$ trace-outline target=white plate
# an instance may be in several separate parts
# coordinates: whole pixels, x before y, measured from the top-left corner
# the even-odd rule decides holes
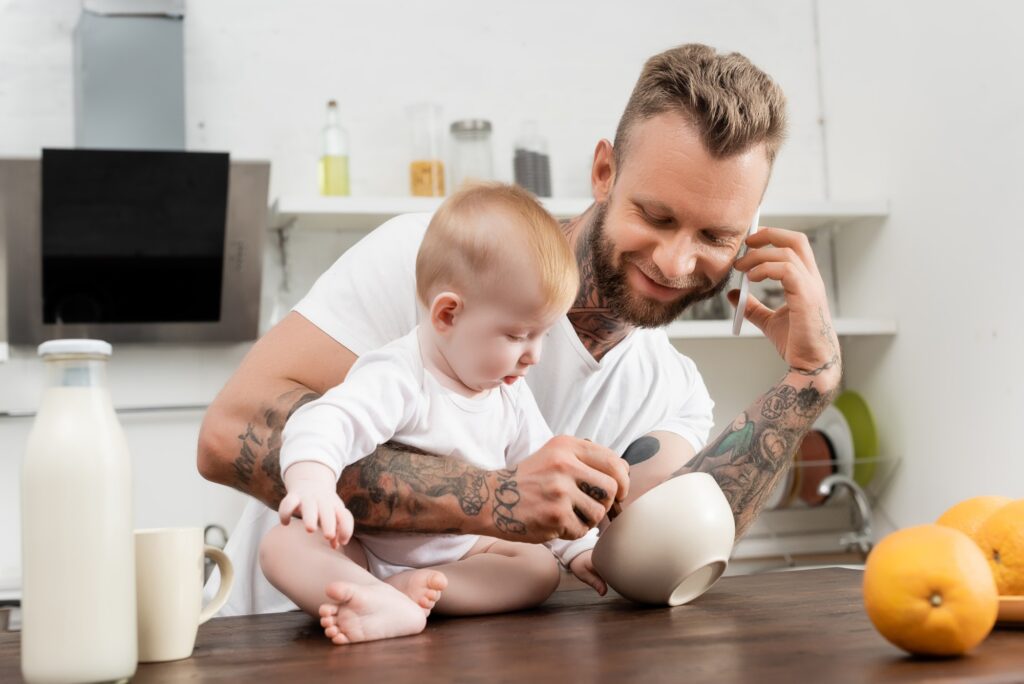
[[[854,469],[854,447],[852,434],[849,425],[844,416],[838,409],[830,404],[814,423],[812,427],[824,433],[831,445],[835,455],[837,472],[852,477]]]

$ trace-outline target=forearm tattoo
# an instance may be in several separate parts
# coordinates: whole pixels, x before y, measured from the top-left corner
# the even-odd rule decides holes
[[[813,422],[830,402],[833,393],[821,393],[812,382],[807,386],[799,388],[783,382],[759,398],[749,410],[736,418],[726,430],[673,475],[696,471],[707,472],[716,479],[731,505],[735,519],[737,539],[747,530],[763,507],[770,493],[791,463],[794,453]]]
[[[280,471],[279,459],[283,428],[288,418],[299,408],[320,396],[305,389],[296,389],[280,395],[273,406],[264,408],[262,412],[247,423],[243,432],[237,436],[239,443],[239,454],[232,464],[235,487],[260,499],[268,505],[276,508],[286,493]]]
[[[495,526],[498,530],[510,534],[522,535],[526,533],[525,523],[515,518],[515,506],[520,502],[520,495],[515,477],[517,471],[517,467],[497,471],[497,479],[498,483],[495,493],[493,509],[493,518]]]
[[[837,337],[823,309],[819,307],[818,312],[821,326],[819,333],[827,342],[830,348],[832,355],[829,360],[821,366],[811,369],[803,369],[790,366],[790,370],[799,374],[807,376],[816,376],[835,367],[840,367],[841,363],[841,355]]]
[[[375,453],[346,468],[339,483],[339,494],[345,502],[360,529],[365,530],[437,533],[441,532],[460,533],[466,517],[477,517],[491,497],[487,479],[487,472],[465,462],[431,455],[404,445],[389,443],[378,448]],[[500,495],[507,500],[519,499],[513,480]],[[446,508],[442,501],[446,497],[453,497],[458,505],[458,513]],[[499,500],[495,491],[495,507]]]

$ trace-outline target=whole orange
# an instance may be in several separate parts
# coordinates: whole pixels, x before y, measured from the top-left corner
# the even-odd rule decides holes
[[[936,520],[936,524],[947,526],[962,531],[973,539],[984,521],[997,510],[1014,500],[1008,497],[993,495],[986,495],[973,497],[959,502],[947,510]]]
[[[964,533],[947,527],[932,524],[903,529],[887,536],[870,553],[865,567],[863,590],[866,612],[878,631],[893,644],[913,654],[934,655],[958,655],[970,650],[987,636],[995,624],[998,608],[998,597],[994,580],[985,558],[976,544]]]
[[[1000,595],[1024,595],[1024,499],[1011,502],[1000,508],[985,520],[975,535],[975,539],[989,563]]]

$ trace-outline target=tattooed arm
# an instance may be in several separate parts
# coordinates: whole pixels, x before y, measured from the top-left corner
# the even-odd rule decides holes
[[[453,459],[412,452],[396,445],[387,445],[343,471],[338,490],[360,528],[397,531],[474,533],[522,541],[546,541],[557,537],[577,538],[602,516],[614,499],[625,495],[628,487],[625,464],[611,451],[583,440],[562,436],[553,438],[536,453],[509,470],[487,471]],[[257,342],[207,411],[199,436],[198,467],[203,477],[250,494],[275,510],[286,492],[280,477],[279,454],[284,423],[293,412],[344,379],[356,356],[295,312],[290,314]],[[597,495],[583,492],[576,483],[607,481],[611,475],[615,485]]]
[[[698,455],[682,437],[669,433],[653,433],[636,441],[623,456],[633,461],[631,491],[633,498],[670,476],[696,471],[708,472],[716,479],[733,508],[738,538],[750,527],[763,507],[768,496],[788,468],[800,441],[837,391],[841,377],[841,358],[838,341],[831,323],[824,286],[805,235],[767,227],[746,240],[751,250],[734,264],[739,271],[747,272],[753,283],[769,278],[781,281],[786,293],[786,304],[777,310],[769,309],[751,296],[744,316],[763,331],[790,367],[783,379],[756,400]],[[735,306],[738,292],[732,291],[729,297]]]

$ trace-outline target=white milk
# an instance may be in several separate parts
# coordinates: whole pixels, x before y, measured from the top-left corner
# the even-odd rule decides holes
[[[23,595],[22,600],[22,674],[28,682],[90,682],[128,678],[135,672],[137,660],[136,604],[134,569],[130,464],[126,442],[112,406],[105,377],[105,354],[76,354],[46,355],[49,381],[29,438],[22,476]]]

